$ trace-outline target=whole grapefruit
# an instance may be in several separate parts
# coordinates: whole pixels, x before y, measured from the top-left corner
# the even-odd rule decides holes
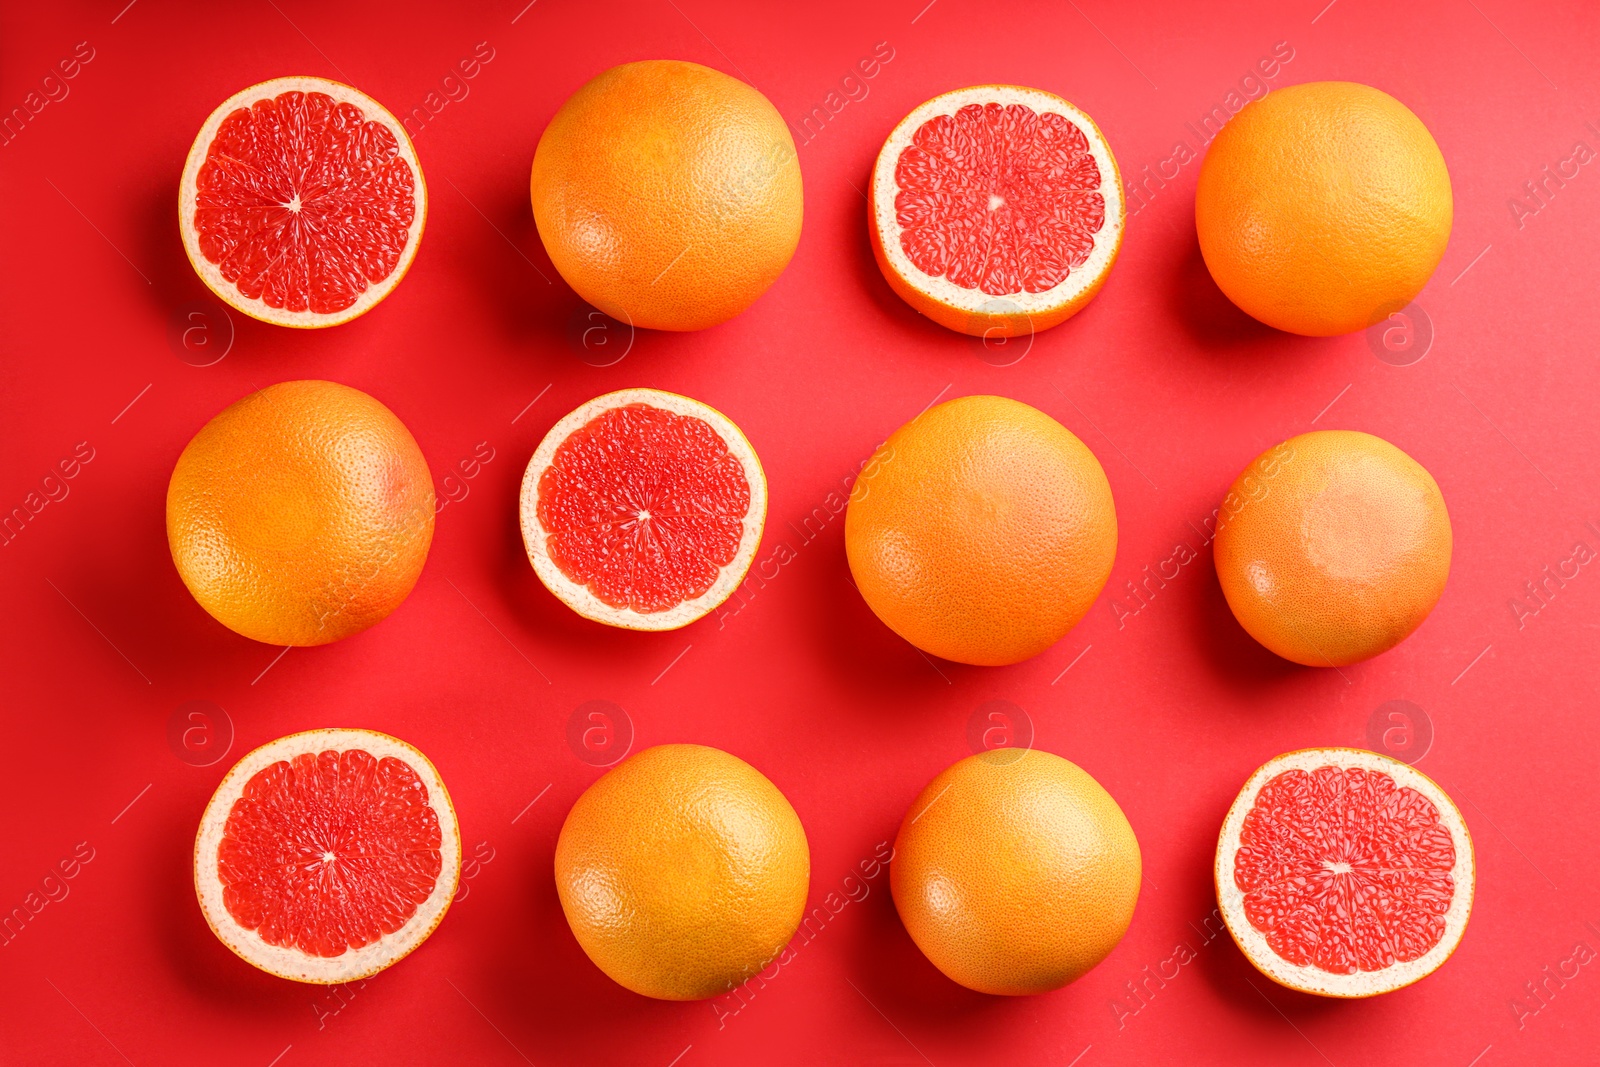
[[[182,451],[169,482],[166,513],[169,548],[182,580],[203,608],[230,629],[256,640],[279,645],[317,645],[341,639],[376,624],[403,603],[421,574],[433,534],[435,498],[427,462],[411,433],[387,407],[366,393],[337,383],[311,380],[279,383],[242,398],[207,423]]]
[[[1301,335],[1328,336],[1364,329],[1406,305],[1421,291],[1442,259],[1453,223],[1452,186],[1442,153],[1426,126],[1404,104],[1370,85],[1330,81],[1289,86],[1248,104],[1226,124],[1209,147],[1197,180],[1195,215],[1200,248],[1215,283],[1238,307],[1265,324]]]
[[[1130,924],[1141,881],[1141,855],[1135,834],[1115,800],[1088,773],[1059,756],[1036,750],[997,749],[961,759],[932,780],[911,805],[896,839],[890,887],[901,920],[920,950],[949,978],[971,989],[990,994],[1021,995],[1047,992],[1072,982],[1101,962],[1117,945]]]
[[[688,61],[656,60],[624,64],[605,71],[577,90],[560,108],[543,133],[535,153],[530,184],[533,213],[543,243],[558,271],[579,296],[615,319],[637,326],[667,330],[697,330],[721,323],[745,310],[779,277],[796,249],[802,222],[802,182],[794,143],[784,119],[760,91],[726,74]]]
[[[582,794],[567,816],[555,849],[557,893],[574,936],[592,961],[613,980],[637,993],[665,1000],[696,1000],[724,994],[769,966],[792,938],[803,914],[809,883],[809,848],[799,818],[778,788],[753,767],[727,752],[699,745],[669,743],[638,752],[605,774]]]
[[[1263,453],[1239,475],[1220,507],[1213,549],[1220,586],[1238,622],[1261,644],[1284,658],[1309,666],[1344,666],[1388,651],[1418,628],[1440,598],[1448,576],[1453,534],[1442,494],[1430,473],[1402,450],[1378,437],[1357,431],[1318,431],[1297,436]]]
[[[1116,550],[1117,526],[1110,486],[1096,457],[1076,436],[1044,412],[1014,400],[995,396],[968,396],[933,407],[897,430],[870,458],[853,486],[845,523],[846,552],[855,582],[870,607],[885,624],[925,653],[979,666],[1010,664],[1035,656],[1057,641],[1086,614],[1108,578]]]

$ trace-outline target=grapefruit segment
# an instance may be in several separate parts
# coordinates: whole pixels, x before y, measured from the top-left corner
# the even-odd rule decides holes
[[[1268,762],[1250,778],[1229,812],[1219,839],[1215,873],[1221,914],[1240,949],[1263,974],[1292,989],[1333,997],[1363,997],[1398,989],[1431,973],[1453,952],[1465,930],[1475,886],[1474,854],[1464,819],[1441,788],[1421,773],[1389,757],[1361,750],[1330,748],[1294,751]]]
[[[920,312],[954,330],[980,336],[1014,336],[1054,326],[1079,311],[1100,289],[1120,249],[1125,210],[1118,167],[1101,132],[1084,112],[1052,93],[1017,86],[987,85],[942,94],[917,108],[892,131],[879,154],[870,185],[869,212],[875,256],[890,286]]]
[[[547,588],[581,615],[611,625],[640,630],[675,629],[704,616],[728,598],[747,572],[760,540],[766,509],[766,483],[759,461],[744,435],[725,416],[699,401],[654,389],[628,389],[598,397],[564,417],[545,437],[529,462],[522,485],[521,518],[525,545],[534,569]]]
[[[204,812],[196,842],[193,874],[202,910],[216,935],[237,954],[268,973],[303,982],[336,983],[364,978],[393,964],[426,939],[440,921],[457,887],[460,859],[459,833],[453,808],[436,770],[420,752],[395,738],[368,730],[320,729],[283,737],[248,754],[226,775]]]
[[[187,255],[201,278],[222,300],[255,318],[295,327],[324,327],[358,317],[384,298],[404,275],[417,249],[426,215],[426,190],[417,156],[403,127],[385,108],[359,90],[318,77],[285,77],[249,87],[224,102],[204,123],[189,153],[180,186],[180,226]]]

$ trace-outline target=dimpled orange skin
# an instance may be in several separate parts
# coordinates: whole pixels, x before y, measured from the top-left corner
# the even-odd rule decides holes
[[[883,623],[924,652],[971,665],[1005,665],[1030,658],[1054,644],[1086,614],[1106,582],[1115,556],[1117,528],[1110,486],[1096,457],[1077,437],[1048,415],[1013,399],[973,395],[936,406],[897,430],[865,465],[852,490],[845,525],[846,553],[856,586]]]
[[[639,994],[666,1000],[698,1000],[723,994],[768,967],[793,937],[802,916],[809,886],[809,848],[800,820],[782,793],[754,767],[725,752],[705,746],[672,743],[640,751],[604,775],[579,797],[563,825],[555,851],[556,886],[569,926],[589,958],[614,981]]]
[[[1282,657],[1307,666],[1344,666],[1375,656],[1399,644],[1421,624],[1438,601],[1448,577],[1453,535],[1444,500],[1432,475],[1412,458],[1383,439],[1358,431],[1318,431],[1294,437],[1257,458],[1235,482],[1220,512],[1213,552],[1219,581],[1236,619],[1258,642]]]
[[[901,920],[920,950],[948,977],[971,990],[998,995],[1027,995],[1051,991],[1072,982],[1100,963],[1116,946],[1130,925],[1141,882],[1141,855],[1135,834],[1115,800],[1089,775],[1070,761],[1043,751],[1002,749],[967,757],[934,778],[911,805],[896,839],[890,887]]]
[[[718,71],[686,61],[658,60],[624,64],[607,70],[576,91],[561,107],[540,138],[529,187],[536,225],[553,264],[579,296],[618,321],[661,330],[699,330],[728,320],[751,305],[782,273],[798,245],[803,213],[801,173],[792,136],[777,110],[757,89]]]
[[[358,390],[327,381],[292,381],[270,386],[239,400],[207,423],[182,452],[169,482],[166,515],[170,551],[182,580],[203,608],[229,628],[249,638],[275,645],[320,645],[360,632],[386,617],[406,599],[422,571],[433,533],[435,497],[426,459],[408,429],[381,402]]]
[[[1424,287],[1444,254],[1452,226],[1453,192],[1444,159],[1428,128],[1403,104],[1378,89],[1351,82],[1317,82],[1281,88],[1247,105],[1225,125],[1208,149],[1197,182],[1195,217],[1201,252],[1216,284],[1239,308],[1265,324],[1301,335],[1328,336],[1362,330],[1409,303]]]

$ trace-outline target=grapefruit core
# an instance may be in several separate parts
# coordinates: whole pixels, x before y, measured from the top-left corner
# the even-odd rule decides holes
[[[1038,89],[987,84],[946,93],[915,108],[889,135],[875,163],[868,200],[874,254],[889,285],[915,309],[950,329],[985,338],[1024,335],[1057,325],[1078,311],[1100,290],[1120,249],[1126,212],[1119,172],[1107,142],[1090,117],[1066,100]]]
[[[1435,782],[1402,762],[1362,749],[1324,748],[1293,751],[1270,760],[1251,776],[1228,813],[1219,840],[1214,874],[1222,917],[1243,954],[1266,976],[1289,988],[1329,997],[1356,998],[1393,991],[1427,976],[1451,955],[1464,933],[1475,889],[1475,860],[1470,835],[1457,807]]]
[[[394,116],[366,94],[328,79],[301,76],[279,78],[244,89],[220,105],[204,123],[190,150],[180,184],[179,215],[183,243],[191,264],[208,287],[229,305],[257,319],[292,327],[323,328],[356,318],[381,301],[401,280],[416,253],[426,217],[427,195],[420,164],[406,131]]]
[[[368,977],[406,956],[435,930],[457,889],[461,846],[454,808],[435,768],[416,748],[388,735],[362,729],[320,729],[284,736],[247,754],[227,773],[204,812],[195,844],[194,877],[201,910],[216,936],[235,953],[266,972],[303,983],[336,984]]]
[[[759,545],[767,507],[767,484],[756,454],[740,430],[720,412],[688,397],[653,389],[628,389],[597,397],[565,416],[546,435],[528,464],[521,490],[521,526],[530,561],[544,585],[577,613],[595,621],[635,630],[671,630],[699,619],[724,602],[744,578]]]

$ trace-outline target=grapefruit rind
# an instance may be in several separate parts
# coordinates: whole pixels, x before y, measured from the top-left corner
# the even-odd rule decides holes
[[[993,337],[1024,336],[1059,324],[1082,309],[1102,288],[1119,253],[1125,228],[1126,205],[1119,168],[1102,131],[1086,113],[1061,97],[1042,90],[1016,85],[980,85],[940,94],[912,110],[889,134],[875,162],[868,194],[873,252],[889,286],[914,308],[945,327],[974,336]],[[1053,112],[1071,120],[1083,133],[1102,177],[1099,191],[1105,199],[1105,223],[1094,237],[1094,248],[1088,260],[1053,289],[1036,293],[1021,292],[998,296],[956,285],[945,278],[929,276],[916,266],[901,247],[895,200],[899,188],[894,174],[901,154],[924,123],[937,116],[953,114],[966,105],[1022,103],[1038,113]]]
[[[427,191],[420,161],[404,125],[376,100],[349,85],[314,76],[288,76],[257,83],[234,94],[213,111],[199,131],[189,151],[180,182],[179,209],[180,232],[186,254],[199,277],[216,296],[235,309],[259,320],[294,328],[313,329],[337,325],[360,317],[390,294],[407,273],[419,246],[427,215]],[[404,250],[390,275],[372,284],[350,307],[333,314],[291,311],[270,307],[264,300],[248,298],[200,250],[198,233],[192,222],[196,207],[198,175],[222,122],[235,111],[290,91],[323,93],[338,101],[359,107],[368,120],[383,122],[395,136],[401,157],[410,165],[415,178],[413,219]]]
[[[397,738],[371,730],[326,728],[286,735],[257,748],[240,759],[223,778],[202,815],[194,850],[194,880],[201,910],[214,935],[235,954],[260,969],[281,978],[309,984],[339,984],[370,977],[406,957],[434,932],[454,897],[459,881],[461,856],[460,835],[454,808],[436,768],[418,749]],[[372,943],[334,957],[316,957],[295,949],[268,944],[254,931],[241,926],[226,908],[218,865],[218,852],[229,813],[254,775],[272,764],[302,754],[362,749],[378,758],[393,757],[406,762],[424,783],[439,820],[441,871],[430,896],[400,929]]]
[[[738,588],[753,562],[763,532],[768,500],[766,479],[756,453],[740,429],[722,413],[700,401],[670,392],[645,387],[611,392],[588,401],[558,421],[545,436],[529,461],[522,483],[520,499],[521,526],[527,555],[542,584],[574,611],[588,619],[616,627],[644,631],[666,631],[682,628],[715,610]],[[585,586],[568,577],[550,557],[545,544],[549,532],[538,518],[539,479],[558,449],[571,434],[608,410],[633,404],[644,404],[705,421],[725,442],[730,454],[740,460],[751,494],[736,555],[706,593],[661,612],[643,613],[606,604]]]
[[[1251,775],[1232,804],[1220,832],[1214,867],[1215,884],[1221,917],[1240,950],[1262,974],[1288,989],[1333,998],[1363,998],[1401,989],[1433,973],[1454,951],[1465,932],[1475,892],[1475,856],[1470,834],[1458,807],[1438,784],[1409,765],[1369,750],[1342,748],[1314,748],[1289,752],[1270,760]],[[1342,768],[1355,767],[1388,775],[1398,787],[1415,789],[1434,805],[1455,846],[1455,864],[1451,872],[1454,888],[1441,939],[1427,952],[1413,961],[1400,961],[1380,971],[1360,971],[1346,975],[1292,963],[1279,955],[1246,917],[1243,891],[1235,884],[1234,865],[1244,821],[1255,804],[1258,793],[1269,780],[1288,770],[1312,771],[1327,766]]]

